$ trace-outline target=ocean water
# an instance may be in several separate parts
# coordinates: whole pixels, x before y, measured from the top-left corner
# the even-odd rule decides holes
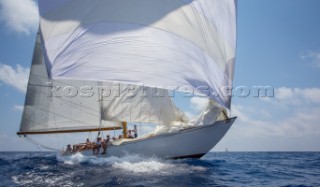
[[[45,152],[36,153],[28,152],[0,152],[0,186],[92,186],[202,186],[320,186],[320,152],[314,152],[219,152],[209,153],[201,159],[164,160],[157,158],[146,158],[136,155],[130,155],[120,158],[116,157],[104,158],[86,157],[80,154],[64,158],[59,157],[55,153]]]

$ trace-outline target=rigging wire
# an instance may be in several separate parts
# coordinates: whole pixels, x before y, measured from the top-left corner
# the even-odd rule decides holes
[[[56,131],[58,129],[56,121],[56,116],[54,115],[53,114],[54,124],[56,128]],[[60,149],[60,145],[59,136],[58,134],[56,135],[58,148]],[[54,106],[52,101],[51,99],[51,103],[52,111],[56,111],[54,109]],[[52,84],[51,82],[51,86],[52,88]]]
[[[91,140],[91,132],[90,130],[88,137],[89,140]]]
[[[164,96],[161,100],[161,104],[159,117],[158,126],[161,122],[161,117],[163,108],[164,98],[165,98]]]
[[[60,145],[59,134],[56,134],[57,142],[59,150],[60,149]]]
[[[26,140],[30,142],[30,143],[39,147],[41,147],[45,149],[56,151],[61,151],[58,149],[54,148],[43,145],[34,140],[27,136],[25,136],[23,137],[27,139]]]
[[[100,82],[98,82],[98,85],[100,89],[98,92],[98,96],[99,108],[99,126],[98,137],[100,136],[102,123],[102,85],[101,87],[102,83]]]

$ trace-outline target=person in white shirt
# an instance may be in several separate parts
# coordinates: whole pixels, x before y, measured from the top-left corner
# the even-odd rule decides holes
[[[101,144],[101,137],[98,137],[96,142],[95,143],[93,147],[93,153],[94,155],[98,155],[100,150]]]
[[[126,137],[127,138],[134,138],[134,135],[132,134],[132,130],[128,130]]]

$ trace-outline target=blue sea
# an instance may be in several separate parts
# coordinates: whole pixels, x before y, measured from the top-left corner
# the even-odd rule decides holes
[[[86,157],[80,154],[62,158],[51,152],[0,152],[0,186],[36,186],[34,187],[53,186],[136,186],[142,187],[147,186],[257,186],[320,186],[320,152],[217,152],[209,153],[201,159],[164,160],[157,158],[147,158],[136,155],[130,155],[120,158],[116,157],[104,158]]]

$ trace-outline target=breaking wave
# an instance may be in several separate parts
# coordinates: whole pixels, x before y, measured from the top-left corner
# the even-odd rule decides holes
[[[127,155],[123,157],[114,157],[114,156],[106,158],[98,158],[94,156],[85,156],[80,153],[74,155],[61,157],[62,156],[57,155],[57,160],[62,163],[68,165],[85,164],[109,167],[113,168],[114,170],[118,170],[126,173],[127,174],[152,174],[163,175],[184,174],[205,171],[205,167],[197,166],[191,166],[187,164],[180,162],[177,160],[166,160],[154,157],[145,157],[138,155]]]

